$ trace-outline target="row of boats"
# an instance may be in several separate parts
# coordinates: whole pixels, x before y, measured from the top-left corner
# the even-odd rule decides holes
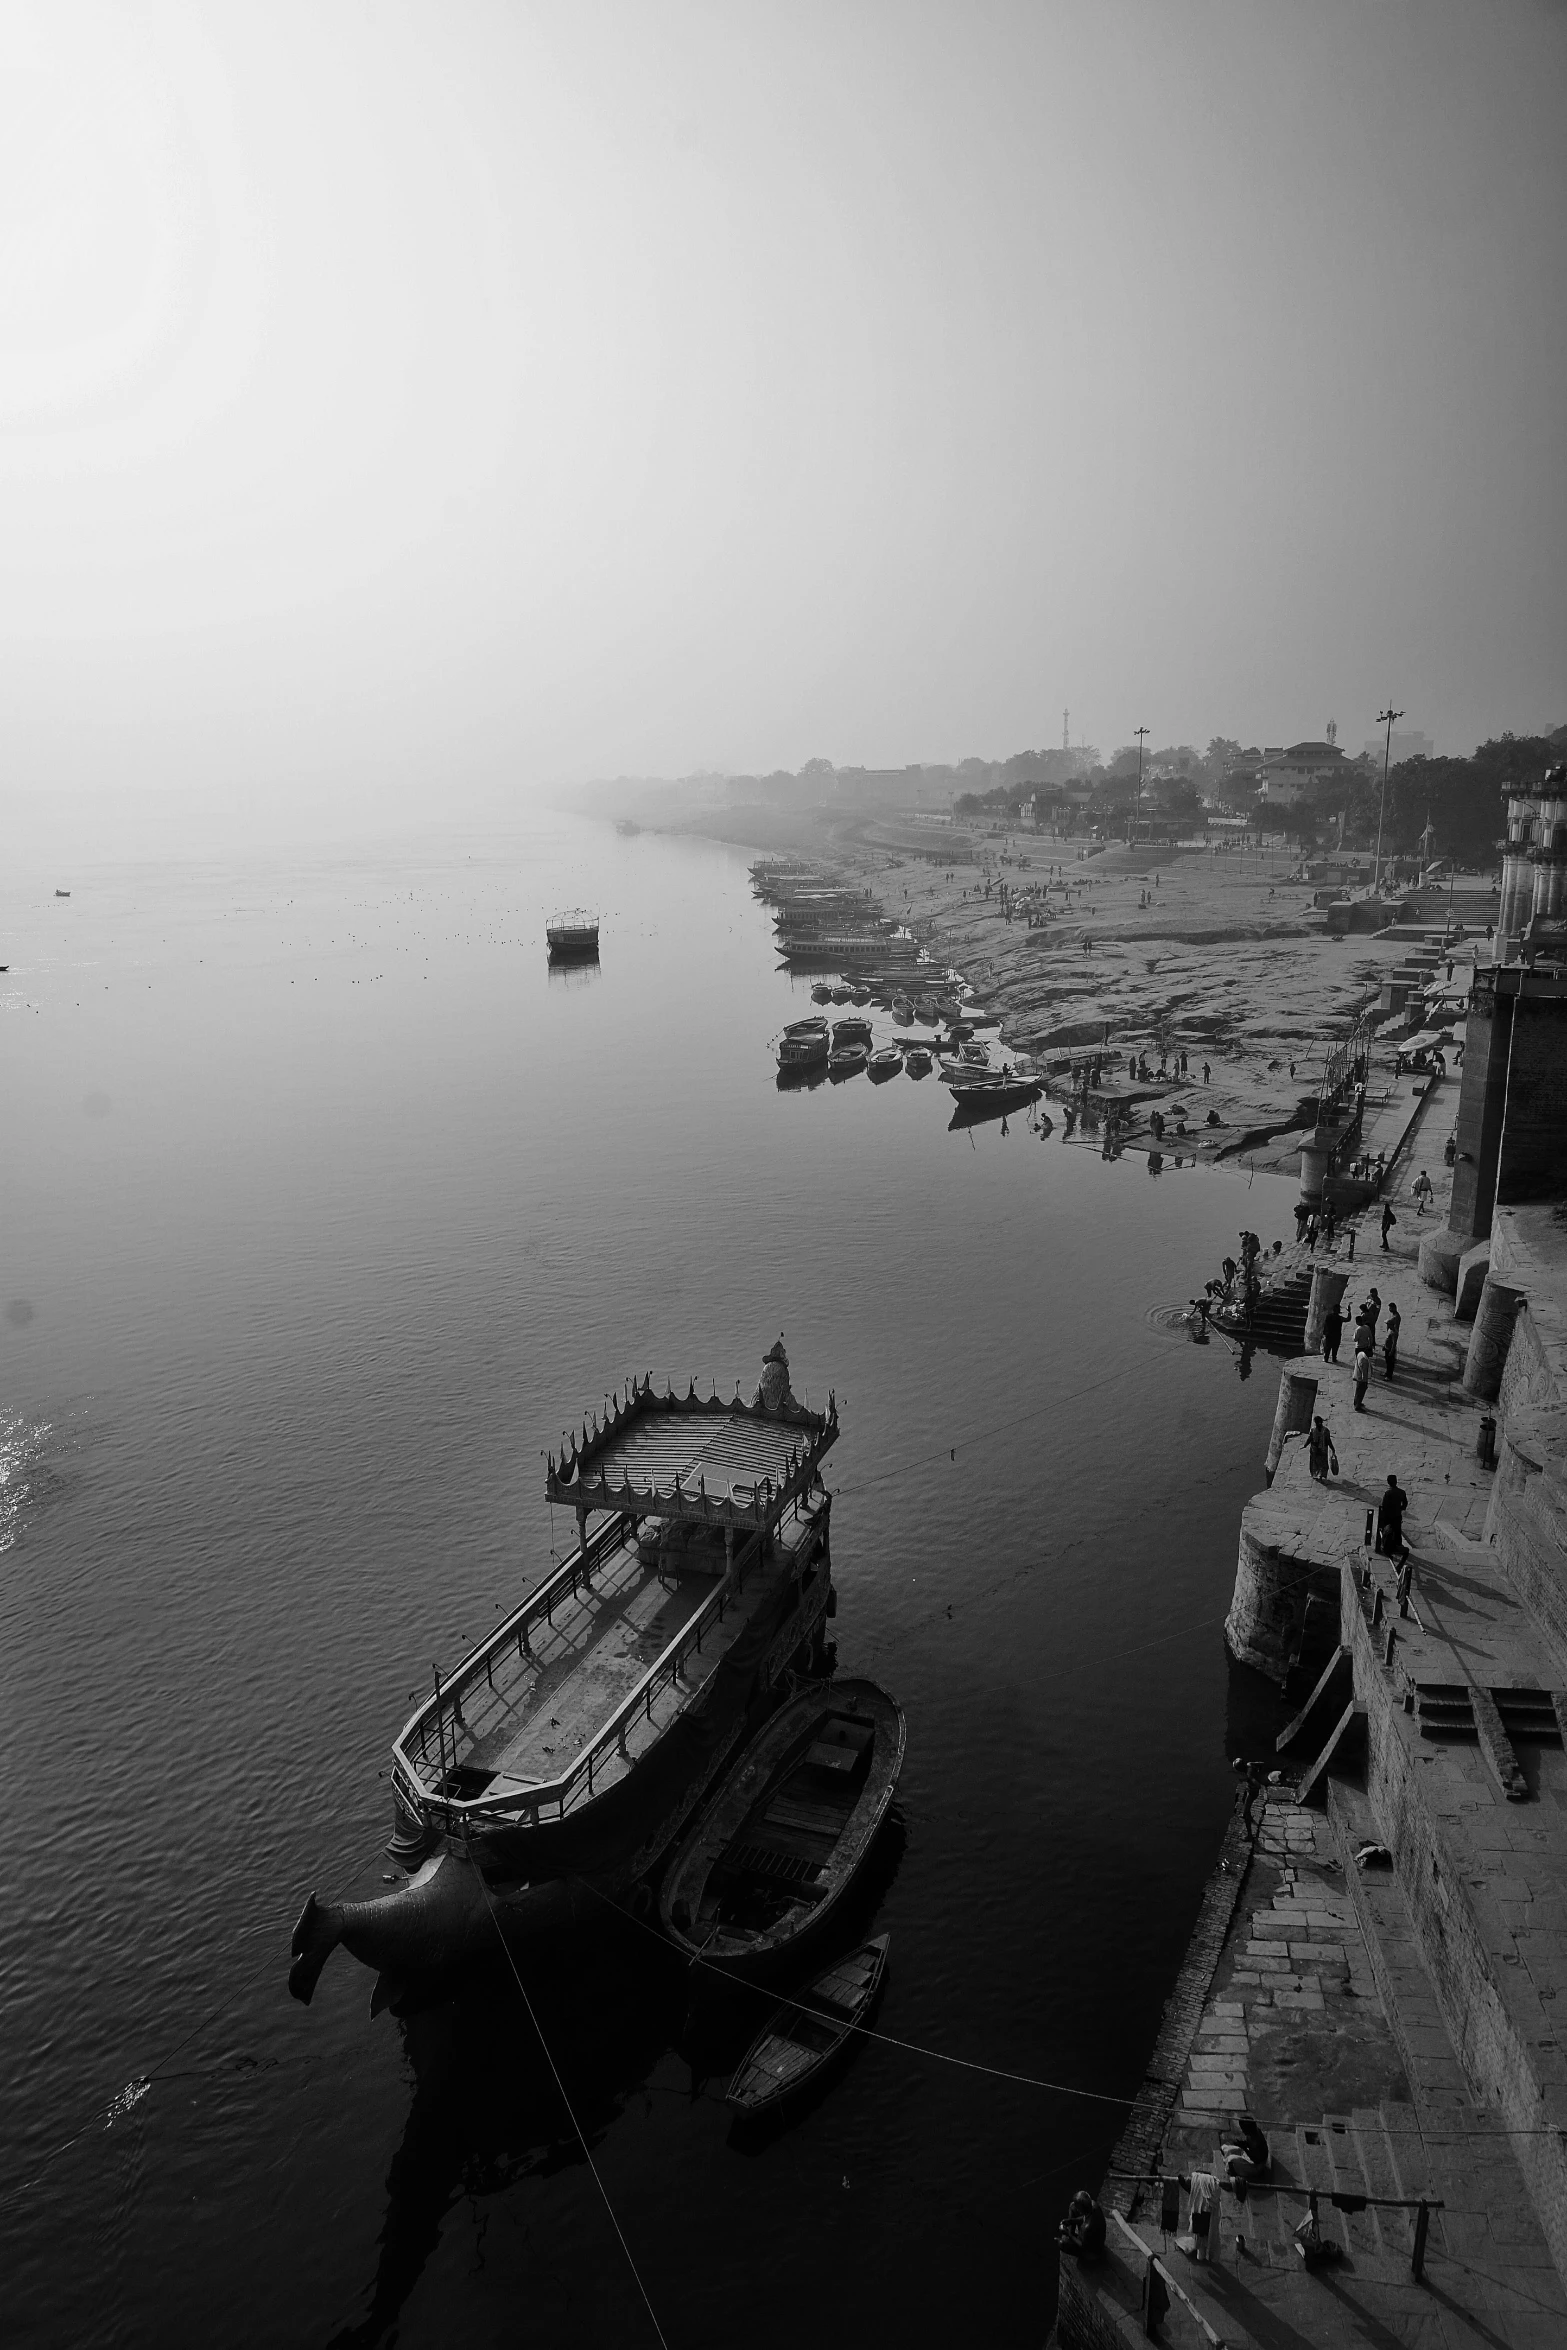
[[[781,1340],[750,1403],[656,1391],[645,1378],[548,1459],[546,1495],[577,1516],[578,1544],[418,1706],[392,1744],[393,1832],[388,1851],[407,1881],[369,1900],[307,1901],[293,1936],[290,1990],[306,2004],[338,1943],[377,1973],[370,2012],[402,2008],[418,1987],[494,1949],[494,1943],[602,1927],[606,1909],[652,1920],[686,1961],[739,1980],[776,1981],[832,1933],[895,1797],[907,1733],[897,1702],[869,1680],[839,1679],[825,1625],[836,1612],[822,1459],[839,1434],[836,1401],[813,1413],[794,1398]],[[775,2013],[743,2059],[730,2090],[742,2113],[766,2113],[814,2079],[869,2011],[886,1972],[887,1938],[845,1951]]]
[[[967,1016],[961,999],[949,993],[929,990],[916,994],[893,988],[886,993],[894,1021],[901,1025],[910,1025],[917,1018],[927,1025],[959,1021]],[[863,984],[817,982],[811,989],[812,999],[818,1003],[866,1005],[874,1000],[875,990]]]
[[[940,1078],[963,1108],[982,1104],[999,1115],[1039,1099],[1044,1085],[1029,1069],[1009,1064],[991,1067],[988,1046],[960,1032],[971,1024],[955,1022],[950,1049],[943,1052],[939,1040],[895,1040],[876,1046],[870,1020],[853,1014],[831,1024],[823,1014],[788,1023],[777,1044],[779,1084],[794,1083],[824,1072],[832,1082],[842,1082],[863,1072],[876,1084],[906,1071],[918,1080],[939,1066]]]

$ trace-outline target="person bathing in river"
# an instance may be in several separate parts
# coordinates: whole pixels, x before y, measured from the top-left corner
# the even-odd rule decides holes
[[[1106,2226],[1103,2210],[1088,2190],[1080,2190],[1073,2196],[1066,2216],[1058,2228],[1057,2241],[1062,2250],[1069,2252],[1081,2261],[1092,2261],[1104,2253]]]

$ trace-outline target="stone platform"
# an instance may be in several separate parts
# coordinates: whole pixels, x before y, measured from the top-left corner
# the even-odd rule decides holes
[[[1407,1193],[1389,1251],[1359,1239],[1347,1316],[1372,1283],[1403,1315],[1398,1367],[1389,1380],[1379,1351],[1364,1411],[1354,1411],[1351,1365],[1302,1356],[1284,1365],[1273,1487],[1248,1506],[1228,1635],[1235,1652],[1282,1683],[1294,1708],[1255,1837],[1238,1814],[1222,1862],[1239,1880],[1226,1905],[1209,1898],[1137,2112],[1103,2194],[1120,2202],[1103,2271],[1063,2273],[1058,2335],[1065,2348],[1142,2339],[1139,2299],[1153,2257],[1181,2288],[1158,2338],[1283,2350],[1300,2343],[1567,2345],[1567,2049],[1567,1693],[1567,1203],[1497,1210],[1486,1287],[1472,1328],[1420,1281],[1414,1259],[1423,1221]],[[1161,2231],[1160,2178],[1224,2167],[1219,2147],[1244,2110],[1261,2122],[1273,2147],[1272,2193],[1221,2198],[1217,2261],[1201,2268]],[[1407,1494],[1408,1573],[1373,1547],[1370,1516],[1391,1471]],[[1332,1428],[1339,1470],[1323,1484],[1311,1480],[1293,1381]],[[1307,2272],[1292,2241],[1312,2186],[1337,2259]],[[1418,2275],[1410,2212],[1423,2198],[1428,2218]],[[1483,1459],[1486,1418],[1495,1421],[1495,1467]]]

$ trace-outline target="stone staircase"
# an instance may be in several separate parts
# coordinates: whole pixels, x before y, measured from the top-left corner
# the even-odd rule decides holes
[[[1261,1290],[1248,1337],[1251,1344],[1287,1357],[1303,1352],[1312,1276],[1308,1269],[1289,1273],[1273,1286]]]

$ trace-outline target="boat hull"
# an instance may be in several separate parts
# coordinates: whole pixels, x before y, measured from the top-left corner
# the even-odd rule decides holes
[[[289,1988],[308,2005],[325,1962],[339,1944],[395,1986],[445,1973],[494,1949],[498,1927],[505,1942],[553,1936],[602,1920],[607,1907],[625,1907],[680,1835],[735,1753],[772,1713],[786,1671],[804,1669],[831,1607],[831,1567],[826,1535],[800,1580],[786,1585],[725,1656],[699,1697],[632,1774],[558,1821],[475,1830],[462,1838],[438,1836],[433,1848],[418,1852],[413,1878],[393,1892],[363,1902],[323,1903],[312,1892],[294,1933]],[[408,1851],[402,1807],[393,1851]]]
[[[872,1682],[851,1679],[802,1695],[783,1708],[754,1739],[706,1814],[689,1833],[666,1871],[660,1898],[660,1920],[676,1947],[722,1972],[760,1976],[787,1964],[822,1933],[868,1857],[896,1791],[907,1733],[901,1708]],[[816,1740],[830,1738],[838,1724],[869,1728],[872,1742],[866,1775],[830,1849],[812,1872],[755,1853],[770,1820],[785,1804],[800,1814],[800,1799],[789,1794],[802,1766],[815,1760]],[[779,1883],[791,1882],[797,1890],[776,1892],[771,1915],[759,1921],[743,1914],[749,1895],[741,1895],[734,1915],[722,1886],[727,1872],[759,1866]]]

